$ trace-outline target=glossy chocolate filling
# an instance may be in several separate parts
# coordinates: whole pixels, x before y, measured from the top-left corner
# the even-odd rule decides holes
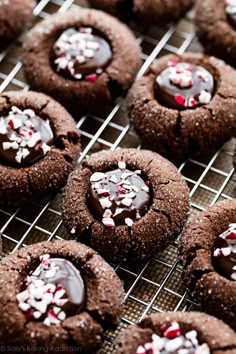
[[[139,219],[147,211],[150,200],[150,193],[148,185],[149,181],[144,181],[140,175],[141,171],[134,172],[127,169],[117,169],[117,170],[101,173],[97,173],[93,174],[90,180],[91,184],[90,184],[87,202],[88,207],[98,220],[101,220],[107,226],[111,226],[123,224],[127,224],[128,226],[132,226],[133,222]]]
[[[42,157],[46,155],[46,153],[50,151],[50,146],[53,142],[53,133],[48,120],[45,120],[37,115],[35,113],[32,109],[26,109],[23,111],[18,108],[13,106],[8,114],[0,117],[0,161],[7,165],[15,167],[24,167],[32,164]]]
[[[87,27],[82,27],[78,29],[73,28],[69,28],[65,30],[54,44],[52,52],[52,60],[55,70],[64,76],[71,79],[80,80],[84,79],[88,81],[96,81],[97,78],[104,70],[108,66],[112,59],[112,52],[109,43],[97,32],[91,28]]]
[[[156,78],[155,87],[155,96],[158,102],[169,108],[180,110],[194,108],[209,103],[214,93],[214,80],[212,75],[207,70],[200,66],[193,65],[189,63],[179,63],[171,61],[168,68],[162,71],[160,75]]]
[[[79,312],[84,307],[85,303],[85,288],[83,279],[82,279],[80,271],[69,261],[65,259],[61,258],[50,258],[51,262],[55,264],[58,269],[53,277],[47,278],[46,272],[41,272],[37,278],[42,280],[46,283],[49,283],[62,286],[65,291],[63,298],[68,298],[68,302],[66,302],[64,306],[63,304],[63,308],[67,315],[72,315]]]
[[[79,270],[69,261],[63,258],[52,258],[48,255],[43,255],[41,258],[41,263],[26,280],[27,285],[23,292],[17,295],[18,305],[22,311],[24,311],[27,319],[33,319],[42,321],[46,325],[57,324],[64,320],[67,316],[72,316],[80,312],[84,308],[86,301],[86,294],[84,281]]]
[[[213,265],[217,272],[226,278],[232,280],[236,280],[236,224],[231,224],[228,230],[227,230],[216,238],[213,247],[213,252],[212,257]]]

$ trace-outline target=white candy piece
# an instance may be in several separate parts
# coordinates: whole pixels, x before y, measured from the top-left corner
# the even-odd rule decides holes
[[[121,203],[125,206],[130,207],[132,203],[132,199],[128,198],[124,198],[124,200],[123,198]]]
[[[29,299],[29,294],[28,290],[26,290],[16,295],[16,298],[19,303],[23,303],[24,302],[28,299]]]
[[[147,186],[143,186],[141,189],[146,192],[149,193],[149,187]]]
[[[231,252],[231,248],[229,247],[223,247],[225,248],[221,248],[221,251],[224,256],[228,256]]]
[[[199,102],[205,104],[209,103],[211,101],[211,97],[212,97],[210,93],[204,90],[202,90],[198,98]]]
[[[101,180],[104,178],[105,174],[101,172],[96,172],[90,177],[90,181],[91,183],[100,181]]]
[[[51,322],[49,318],[50,317],[46,317],[43,323],[44,325],[49,326],[50,326]]]
[[[186,338],[191,340],[192,342],[192,340],[197,338],[197,334],[196,330],[192,330],[192,331],[187,332],[185,335]]]
[[[109,199],[108,197],[104,198],[99,199],[99,201],[103,209],[109,209],[111,207],[112,203]]]
[[[45,277],[48,278],[52,278],[56,275],[56,271],[55,268],[53,268],[45,272]]]
[[[92,49],[96,51],[98,48],[99,50],[100,45],[99,47],[99,43],[90,41],[87,42],[87,47],[88,49]]]
[[[143,348],[145,347],[139,346],[136,352],[136,354],[146,354],[146,350]]]
[[[20,303],[18,304],[20,305],[18,305],[21,310],[25,312],[29,310],[30,309],[30,305],[26,303],[22,302]]]
[[[59,290],[55,293],[54,298],[54,302],[55,302],[60,299],[62,298],[65,293],[65,291],[66,290],[62,289],[60,290]]]
[[[22,112],[27,115],[31,118],[35,117],[35,112],[31,109],[26,109]],[[26,122],[25,123],[26,125]]]
[[[114,227],[115,225],[114,220],[111,218],[103,218],[102,221],[103,224],[108,227]]]
[[[63,311],[61,311],[58,316],[58,319],[61,321],[65,320],[66,316],[65,312]]]
[[[130,227],[133,225],[134,221],[133,220],[129,218],[125,218],[125,224]]]
[[[201,345],[196,349],[195,354],[210,354],[210,349],[206,343],[205,343]]]
[[[122,160],[118,162],[118,168],[121,169],[121,170],[126,168],[126,165],[125,161]]]
[[[109,177],[109,181],[113,183],[117,183],[117,179],[116,175],[111,175],[113,176]]]
[[[180,348],[182,345],[184,341],[182,336],[180,337],[178,337],[168,341],[165,345],[165,350],[168,352],[173,352]]]
[[[221,249],[220,248],[216,248],[213,253],[214,257],[217,257],[221,255]]]
[[[103,218],[110,218],[112,215],[112,211],[110,209],[106,209],[104,213],[103,214]]]
[[[43,154],[46,155],[51,149],[51,147],[45,143],[43,143],[41,147],[42,151],[43,149]]]

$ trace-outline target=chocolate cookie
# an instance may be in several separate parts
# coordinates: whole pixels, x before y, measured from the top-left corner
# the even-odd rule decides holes
[[[154,353],[167,354],[200,354],[221,353],[234,354],[236,349],[236,335],[233,330],[228,327],[225,323],[211,316],[198,312],[169,312],[161,314],[162,313],[153,314],[145,318],[140,322],[129,327],[116,339],[116,349],[114,354],[150,354]]]
[[[75,171],[71,174],[65,190],[62,209],[64,223],[69,232],[77,236],[79,241],[87,243],[107,259],[112,260],[122,260],[130,257],[142,259],[151,255],[157,250],[164,247],[173,240],[180,233],[189,213],[189,196],[187,186],[175,167],[167,160],[155,153],[149,151],[132,149],[122,149],[114,151],[101,151],[90,156],[83,164],[82,168]]]
[[[26,77],[34,89],[47,93],[55,98],[76,114],[97,109],[97,106],[111,101],[126,91],[134,79],[141,64],[140,58],[140,51],[133,35],[127,27],[112,17],[100,11],[85,9],[68,11],[66,14],[57,14],[49,17],[37,25],[30,31],[24,47],[23,59]]]
[[[117,323],[121,314],[124,295],[121,282],[113,270],[102,258],[89,248],[75,241],[57,241],[55,242],[44,242],[26,247],[3,259],[0,266],[0,344],[5,345],[20,345],[22,349],[29,347],[45,348],[52,353],[58,352],[58,347],[62,353],[71,351],[72,346],[79,351],[91,353],[101,345],[103,328]]]
[[[236,6],[234,0],[207,0],[205,1],[198,1],[196,4],[196,24],[198,37],[207,52],[225,60],[227,62],[233,66],[235,66],[236,54]]]
[[[235,296],[236,286],[236,259],[235,255],[236,245],[236,200],[227,200],[216,204],[198,215],[189,223],[181,237],[180,242],[180,253],[182,257],[184,269],[183,276],[184,281],[192,294],[201,304],[205,311],[222,319],[235,329],[236,327],[236,300]]]
[[[90,0],[91,5],[97,8],[110,13],[123,19],[135,19],[136,21],[140,21],[148,23],[160,24],[164,24],[171,21],[176,20],[186,13],[192,6],[194,2],[193,0],[169,0],[167,1],[155,0],[95,0]]]
[[[0,50],[7,45],[9,41],[18,36],[24,29],[27,24],[30,20],[32,16],[33,8],[35,4],[35,0],[0,0]]]
[[[167,55],[157,60],[144,77],[137,81],[130,90],[128,97],[128,106],[129,116],[137,133],[143,141],[145,146],[175,161],[182,160],[192,155],[202,155],[211,150],[215,150],[235,134],[236,122],[234,113],[236,101],[236,72],[222,61],[213,57],[209,57],[199,54],[188,53],[183,55]]]
[[[66,182],[69,173],[72,169],[77,159],[80,147],[80,139],[78,131],[72,118],[66,110],[58,103],[51,98],[43,94],[33,92],[14,91],[3,93],[0,97],[0,203],[4,204],[11,203],[18,205],[26,201],[35,200],[60,189]]]

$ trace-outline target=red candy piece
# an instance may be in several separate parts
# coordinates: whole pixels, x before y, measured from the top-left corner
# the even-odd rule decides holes
[[[171,339],[178,337],[181,333],[180,328],[178,324],[179,323],[174,322],[165,330],[164,335],[166,338]]]
[[[25,317],[27,321],[28,320],[32,318],[33,318],[33,314],[30,309],[29,311],[25,313]]]
[[[85,77],[86,82],[87,81],[94,82],[97,80],[98,76],[96,74],[92,74]]]
[[[184,97],[180,95],[176,95],[175,97],[175,101],[180,105],[184,105],[185,101]]]
[[[236,232],[233,231],[231,232],[227,235],[225,239],[232,239],[230,240],[236,239]]]
[[[177,61],[173,60],[169,60],[168,62],[168,66],[172,66],[172,67],[177,65],[178,64]]]
[[[14,129],[14,124],[12,118],[11,121],[10,119],[8,123],[11,128]]]

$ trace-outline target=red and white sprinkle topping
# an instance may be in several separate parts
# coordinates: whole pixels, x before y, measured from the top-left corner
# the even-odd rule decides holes
[[[14,106],[12,106],[7,116],[0,117],[0,154],[3,160],[6,159],[6,162],[14,160],[16,164],[22,164],[26,158],[30,164],[41,156],[46,155],[51,149],[50,145],[46,144],[52,142],[53,138],[53,134],[48,120],[44,120],[36,115],[32,109],[28,109],[22,110]]]
[[[87,81],[93,82],[97,80],[98,76],[103,72],[103,68],[109,63],[112,54],[108,43],[101,37],[93,33],[93,29],[89,27],[82,27],[78,29],[69,28],[64,31],[55,43],[53,47],[55,57],[54,62],[57,72],[64,72],[74,79],[79,80],[85,79]]]
[[[193,84],[193,80],[192,69],[191,65],[188,65],[187,63],[187,65],[180,68],[181,67],[175,66],[171,66],[169,69],[169,80],[174,84],[182,88],[184,88],[191,87]]]
[[[147,206],[149,199],[150,190],[149,186],[149,181],[144,181],[140,176],[141,172],[140,170],[134,171],[134,172],[126,169],[126,164],[124,160],[120,160],[118,163],[118,170],[111,171],[103,173],[104,172],[96,172],[91,175],[90,180],[91,185],[88,200],[88,205],[90,209],[94,211],[95,214],[102,217],[102,223],[107,227],[114,227],[117,220],[119,224],[125,224],[129,227],[132,227],[133,223],[140,218]]]
[[[64,306],[68,301],[68,299],[63,297],[66,291],[61,285],[50,284],[50,278],[54,278],[59,269],[50,259],[50,255],[46,254],[40,257],[41,264],[37,268],[30,276],[27,276],[26,283],[26,289],[20,293],[16,295],[16,300],[17,298],[19,308],[24,312],[27,319],[35,319],[39,320],[42,319],[44,324],[47,326],[54,324],[58,324],[66,318],[66,313],[62,310],[62,306]],[[49,279],[47,283],[41,279],[39,279],[39,276],[43,271],[45,278]]]
[[[167,325],[163,325],[161,328],[163,335],[161,336],[154,334],[152,336],[152,341],[139,346],[137,349],[136,354],[210,354],[210,348],[206,343],[200,344],[197,337],[197,333],[194,329],[186,333],[185,334],[181,333],[181,328],[177,322],[173,322]]]
[[[191,108],[209,103],[212,97],[214,89],[214,80],[210,72],[209,72],[203,67],[185,62],[177,62],[172,60],[168,62],[168,67],[159,74],[156,79],[156,88],[155,86],[157,100],[163,104],[170,108],[179,109]]]
[[[223,275],[232,280],[236,280],[236,223],[232,223],[228,225],[227,230],[220,234],[215,240],[213,248],[213,261],[216,266],[217,270]]]

